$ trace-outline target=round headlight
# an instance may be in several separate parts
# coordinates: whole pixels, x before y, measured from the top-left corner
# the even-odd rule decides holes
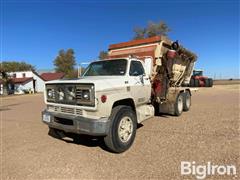
[[[64,92],[62,88],[59,88],[58,92],[59,96],[59,100],[64,100],[64,96],[65,96]]]
[[[85,100],[90,100],[90,91],[88,90],[83,90],[82,94],[82,98]]]
[[[75,91],[73,87],[69,87],[68,90],[68,94],[67,99],[70,100],[74,100],[75,96]]]
[[[47,96],[50,98],[54,98],[54,89],[48,89],[47,92]]]

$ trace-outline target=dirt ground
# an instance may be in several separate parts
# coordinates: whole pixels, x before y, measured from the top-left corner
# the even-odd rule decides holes
[[[240,80],[238,79],[234,79],[230,80],[214,80],[213,83],[215,85],[229,85],[240,84]]]
[[[127,151],[121,154],[114,154],[106,151],[102,141],[83,136],[79,143],[72,142],[71,139],[61,140],[56,139],[48,135],[48,127],[41,122],[41,111],[45,107],[42,94],[7,97],[1,99],[1,106],[0,110],[1,116],[1,178],[4,179],[159,179],[163,180],[192,179],[196,179],[195,176],[181,176],[180,171],[180,165],[181,161],[194,161],[198,164],[205,164],[208,162],[215,164],[232,164],[237,166],[237,173],[239,177],[240,159],[239,158],[240,140],[239,91],[240,85],[228,85],[226,86],[216,86],[212,88],[202,88],[198,91],[193,93],[191,111],[183,113],[181,117],[167,116],[155,117],[144,122],[141,127],[137,130],[137,135],[133,146]],[[208,179],[240,179],[235,176],[209,176]]]

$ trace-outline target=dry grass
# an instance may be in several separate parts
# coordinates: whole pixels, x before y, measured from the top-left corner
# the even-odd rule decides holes
[[[240,84],[240,80],[214,80],[213,84],[216,85],[229,85],[236,84]]]

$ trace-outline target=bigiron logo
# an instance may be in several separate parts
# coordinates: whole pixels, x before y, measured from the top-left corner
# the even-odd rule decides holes
[[[212,164],[211,162],[207,162],[204,166],[204,164],[196,164],[196,162],[195,161],[191,162],[187,161],[182,161],[181,164],[181,175],[192,175],[196,177],[196,179],[204,179],[208,176],[220,175],[237,176],[236,167],[235,165],[220,165]]]

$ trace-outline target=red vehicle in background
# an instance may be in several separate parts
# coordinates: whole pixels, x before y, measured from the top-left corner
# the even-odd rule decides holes
[[[193,70],[193,72],[189,85],[191,87],[212,87],[213,85],[213,79],[211,78],[209,78],[205,76],[203,76],[203,70]]]

